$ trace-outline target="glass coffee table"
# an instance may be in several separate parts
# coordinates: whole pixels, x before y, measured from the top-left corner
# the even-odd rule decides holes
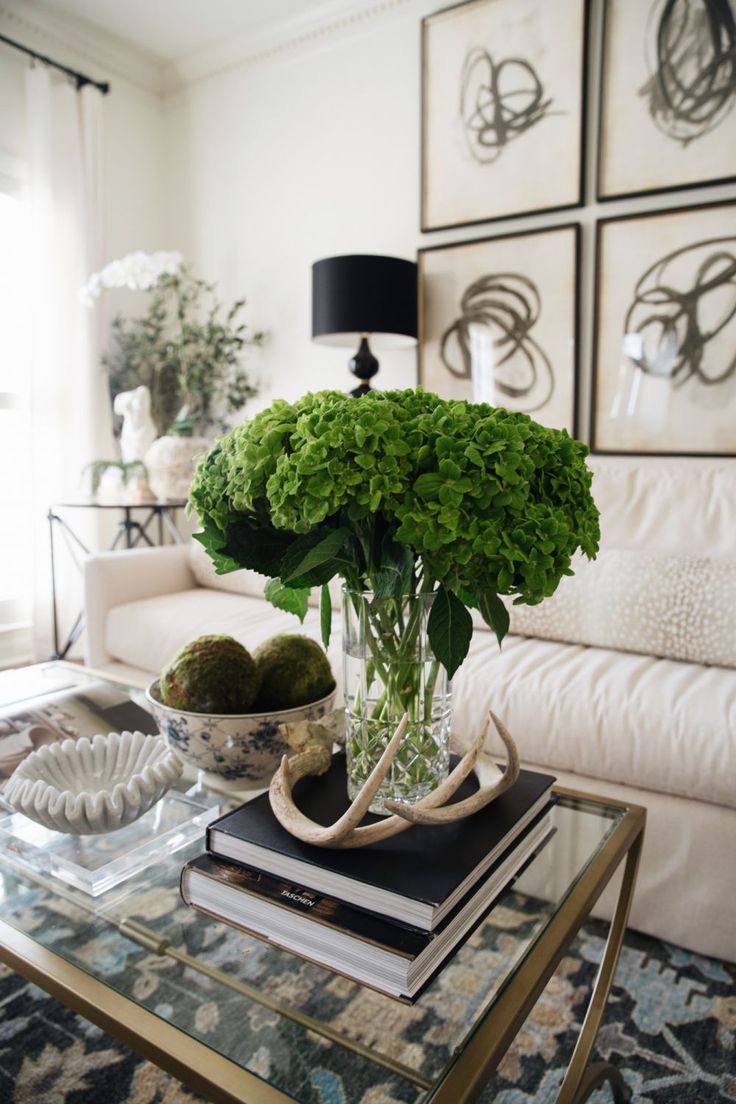
[[[590,1064],[591,1052],[611,986],[632,899],[645,822],[646,810],[558,788],[553,815],[555,835],[412,1006],[403,1004],[185,908],[178,895],[179,872],[184,862],[203,850],[203,841],[188,842],[94,898],[50,873],[24,866],[6,845],[0,853],[0,960],[212,1101],[245,1104],[344,1100],[349,1104],[392,1102],[453,1104],[474,1099],[498,1066],[600,894],[621,866],[623,871],[616,908],[583,1024],[557,1099],[565,1104],[582,1102],[604,1081],[610,1081],[617,1102],[629,1098],[619,1071],[606,1063]],[[234,799],[204,791],[198,783],[180,782],[181,790],[223,808]]]

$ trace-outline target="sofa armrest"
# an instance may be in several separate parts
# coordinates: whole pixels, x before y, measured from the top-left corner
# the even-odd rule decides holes
[[[112,660],[104,644],[108,611],[118,605],[164,594],[193,589],[197,584],[189,564],[188,546],[183,545],[110,552],[92,555],[84,563],[85,663],[93,667],[103,667]]]

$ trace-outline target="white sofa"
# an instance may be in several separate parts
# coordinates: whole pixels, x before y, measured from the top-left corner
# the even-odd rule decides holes
[[[576,577],[564,580],[554,598],[533,609],[514,609],[511,632],[500,654],[494,637],[480,623],[475,632],[470,652],[454,683],[454,729],[467,740],[491,705],[515,735],[525,764],[551,771],[562,785],[644,805],[649,810],[646,837],[631,926],[699,952],[735,961],[736,838],[736,462],[593,457],[594,494],[602,512],[602,554],[594,564],[582,564]],[[318,638],[317,612],[311,609],[303,627],[290,615],[276,611],[261,598],[263,578],[245,571],[218,579],[195,541],[190,545],[91,556],[85,567],[86,662],[139,685],[146,685],[185,641],[206,632],[229,632],[250,648],[278,631],[303,631]],[[329,652],[334,671],[340,675],[340,640],[336,630]],[[611,910],[613,886],[600,902],[601,915]]]

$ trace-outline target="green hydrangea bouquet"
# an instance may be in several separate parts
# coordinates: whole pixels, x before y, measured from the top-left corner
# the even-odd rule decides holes
[[[510,622],[501,594],[513,596],[515,603],[536,604],[554,592],[577,549],[594,558],[599,540],[598,513],[590,492],[591,474],[585,463],[588,448],[563,431],[545,428],[524,414],[482,404],[445,400],[420,389],[371,393],[357,400],[333,390],[309,394],[294,403],[279,400],[220,439],[200,463],[189,496],[203,527],[198,536],[221,574],[244,566],[268,577],[264,595],[276,606],[305,617],[311,588],[321,587],[321,624],[325,647],[330,637],[332,608],[326,583],[341,575],[364,644],[362,675],[356,684],[347,667],[346,700],[369,748],[353,748],[365,775],[404,711],[416,725],[415,744],[409,758],[418,774],[431,756],[420,753],[433,728],[450,728],[446,707],[437,703],[438,676],[451,678],[467,654],[473,630],[470,609],[476,608],[501,642]],[[345,636],[353,635],[349,621],[344,621]]]

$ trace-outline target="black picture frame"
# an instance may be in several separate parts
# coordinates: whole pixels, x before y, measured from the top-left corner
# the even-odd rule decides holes
[[[596,225],[592,368],[590,396],[590,452],[599,455],[673,456],[721,458],[736,455],[736,199],[647,211],[599,219]],[[715,321],[710,332],[698,333],[699,324],[708,325],[706,306],[696,300],[716,292],[720,299],[708,304]],[[726,440],[722,447],[705,447],[713,433]],[[607,246],[620,227],[625,231],[615,250]],[[731,358],[722,371],[718,351],[726,348]],[[718,342],[705,361],[704,356],[709,341]],[[618,281],[615,293],[609,287],[611,279]],[[729,217],[729,226],[722,232],[724,216]],[[721,384],[725,388],[721,396],[713,390]],[[618,437],[610,425],[618,420]],[[646,332],[654,333],[653,345]]]
[[[603,0],[596,173],[596,196],[600,203],[732,183],[736,177],[736,0],[706,0],[708,19],[698,24],[700,31],[731,45],[719,54],[713,41],[701,45],[725,74],[722,89],[714,91],[713,107],[698,109],[689,121],[686,106],[686,82],[697,78],[676,71],[682,52],[667,54],[668,35],[687,31],[687,27],[672,28],[666,21],[691,10],[687,5],[669,4],[664,0]],[[626,60],[626,69],[612,60],[617,50]],[[708,114],[718,114],[718,96],[723,97],[720,119]],[[702,166],[723,165],[702,173]]]
[[[539,0],[468,0],[425,16],[421,23],[420,231],[428,232],[578,208],[584,201],[589,5],[586,0],[568,0],[561,6]],[[509,54],[495,62],[481,44],[470,50],[460,34],[443,47],[442,65],[433,63],[431,39],[436,38],[443,22],[474,18],[479,15],[495,19],[501,31],[495,40],[506,42]],[[499,91],[499,72],[504,65],[522,85],[528,101],[520,108],[516,89],[515,126],[505,120],[500,134],[500,109],[492,120],[485,119],[476,136],[463,107],[466,94],[479,113],[494,86]],[[540,17],[551,20],[556,34],[547,36],[539,26],[545,78],[566,82],[560,107],[553,105],[560,92],[548,95],[534,67],[534,58],[517,55],[514,44],[527,30],[515,25],[531,3]],[[570,22],[569,37],[574,40],[574,57],[565,57],[563,46],[565,19]],[[433,186],[442,176],[442,189],[452,193],[448,201],[433,198]],[[457,156],[435,156],[435,146],[445,141]],[[460,88],[460,108],[455,110],[457,88],[451,91],[446,80],[450,72]],[[479,161],[486,148],[499,149],[493,161]],[[487,148],[482,134],[495,136]],[[575,149],[567,151],[573,134]],[[528,55],[538,43],[528,43]],[[549,43],[559,43],[555,55]],[[434,111],[436,101],[443,105],[442,110]],[[525,187],[531,198],[523,200]],[[489,171],[494,173],[489,187]]]
[[[577,221],[425,247],[418,250],[419,304],[418,384],[445,397],[487,402],[528,413],[543,424],[566,429],[575,437],[579,431],[580,357],[580,294],[581,228]],[[472,377],[475,370],[467,343],[468,319],[488,330],[495,355],[501,354],[500,366],[507,364],[499,378],[494,372],[495,395],[479,394]],[[551,399],[537,406],[551,380]],[[455,369],[448,367],[448,357],[456,357]],[[523,393],[517,397],[508,393],[509,389]],[[565,265],[570,279],[565,283]]]

